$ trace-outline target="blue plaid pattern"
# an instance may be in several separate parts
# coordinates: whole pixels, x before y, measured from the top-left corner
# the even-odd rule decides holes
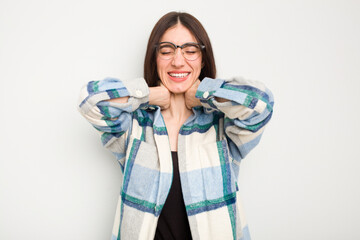
[[[193,239],[223,239],[250,240],[250,235],[241,205],[237,182],[240,162],[259,142],[265,127],[272,115],[274,103],[272,93],[261,83],[240,78],[227,80],[204,78],[198,88],[196,97],[200,99],[202,106],[193,108],[193,113],[181,128],[178,138],[178,152],[180,176],[184,199]],[[165,124],[159,107],[149,105],[148,100],[149,89],[144,79],[140,78],[127,81],[108,78],[101,81],[91,81],[81,90],[79,109],[80,113],[99,131],[103,145],[113,153],[120,164],[123,175],[123,181],[115,218],[112,240],[127,239],[153,239],[159,217],[172,183],[172,167],[171,152]],[[121,97],[129,97],[127,103],[114,103],[107,100]],[[216,98],[225,98],[228,102],[218,102]]]

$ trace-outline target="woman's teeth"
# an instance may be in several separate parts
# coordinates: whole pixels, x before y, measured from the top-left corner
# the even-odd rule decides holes
[[[170,76],[177,78],[183,78],[189,75],[191,73],[169,73]]]

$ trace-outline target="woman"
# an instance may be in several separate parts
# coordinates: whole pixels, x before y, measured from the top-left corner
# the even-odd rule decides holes
[[[100,132],[103,145],[113,152],[120,164],[123,175],[122,187],[115,220],[112,239],[250,239],[247,227],[239,201],[237,182],[240,162],[259,141],[265,126],[272,116],[273,98],[271,92],[260,83],[238,78],[227,80],[215,79],[216,69],[210,41],[206,32],[199,21],[187,13],[170,12],[162,17],[155,26],[148,41],[144,67],[144,78],[122,81],[110,78],[100,81],[91,82],[82,90],[79,110],[90,123]]]

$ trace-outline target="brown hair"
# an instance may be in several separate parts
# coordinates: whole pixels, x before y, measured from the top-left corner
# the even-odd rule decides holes
[[[153,29],[149,38],[145,57],[144,66],[144,77],[149,87],[158,86],[159,77],[157,72],[156,53],[156,47],[165,31],[179,23],[188,29],[195,37],[199,44],[205,45],[205,49],[203,49],[202,53],[202,57],[203,67],[200,74],[199,78],[200,82],[205,77],[215,78],[216,74],[216,67],[211,44],[207,33],[201,23],[193,16],[187,13],[179,12],[169,12],[161,18],[159,20],[155,25]]]

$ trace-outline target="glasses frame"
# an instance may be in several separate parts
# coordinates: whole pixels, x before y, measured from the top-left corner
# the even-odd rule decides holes
[[[177,45],[171,42],[164,41],[166,42],[161,42],[155,45],[156,48],[158,52],[159,51],[158,47],[162,44],[167,43],[167,44],[171,44],[175,49],[175,53],[171,58],[167,59],[160,57],[161,59],[165,60],[169,60],[173,59],[176,55],[176,51],[179,47],[181,50],[182,55],[186,60],[190,61],[194,61],[198,59],[199,57],[196,58],[192,60],[187,59],[184,54],[183,49],[187,45],[195,45],[199,46],[200,51],[202,54],[202,50],[205,49],[205,45],[200,44],[195,42],[188,42],[181,45]]]

